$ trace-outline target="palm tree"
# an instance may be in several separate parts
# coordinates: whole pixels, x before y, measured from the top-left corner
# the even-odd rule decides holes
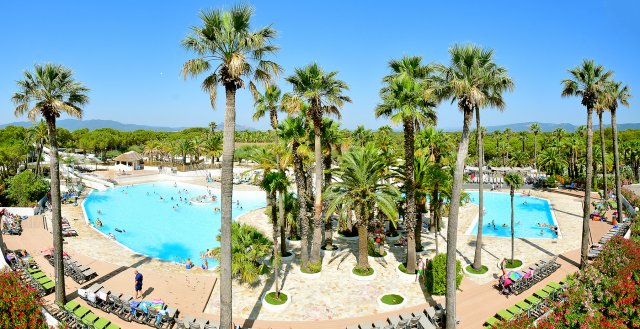
[[[308,206],[308,198],[307,179],[305,173],[303,161],[304,156],[300,150],[306,143],[307,136],[304,118],[299,117],[288,117],[281,123],[278,130],[281,138],[287,145],[292,154],[292,159],[297,191],[299,207],[299,220],[301,231],[301,268],[307,268],[309,260],[308,245],[309,229]]]
[[[471,122],[473,118],[474,110],[479,107],[490,106],[500,109],[505,108],[505,103],[502,97],[503,91],[513,89],[513,82],[507,73],[506,69],[495,64],[493,60],[493,51],[470,45],[454,45],[449,51],[451,58],[451,66],[437,65],[438,70],[442,73],[443,96],[457,102],[459,108],[463,113],[463,120],[462,135],[459,144],[455,167],[447,232],[446,299],[446,320],[448,329],[455,328],[456,305],[455,301],[456,285],[456,250],[459,207],[455,204],[460,200],[465,161],[468,149]]]
[[[277,85],[269,84],[265,88],[264,95],[256,91],[254,92],[255,110],[253,118],[256,121],[265,116],[268,111],[270,120],[271,128],[277,133],[278,121],[277,112],[280,107],[281,109],[282,93],[280,89]],[[283,242],[281,247],[283,256],[286,252],[286,245],[284,242],[286,238],[286,232],[284,227],[285,223],[284,217],[285,215],[284,206],[284,192],[278,192],[278,212],[280,217],[279,221],[283,227],[281,227],[281,238]],[[276,151],[276,163],[278,163],[278,170],[283,172],[283,169],[280,165],[280,154]],[[274,145],[279,145],[278,134],[274,133]]]
[[[506,155],[506,159],[510,158],[509,157],[509,152],[511,148],[510,140],[512,133],[512,129],[508,128],[506,128],[503,133],[506,138],[506,145],[505,149]]]
[[[355,210],[356,225],[358,229],[358,250],[357,267],[366,271],[370,268],[368,260],[368,236],[367,229],[374,216],[374,208],[389,218],[394,219],[398,216],[396,201],[400,196],[398,189],[391,184],[384,182],[389,178],[384,175],[388,166],[387,159],[383,157],[379,151],[371,146],[366,148],[355,147],[343,155],[339,167],[333,170],[336,180],[329,185],[325,193],[329,203],[326,215],[328,217],[339,209],[345,208]]]
[[[226,103],[224,126],[223,149],[223,160],[221,174],[221,221],[220,290],[221,328],[232,328],[231,233],[233,181],[233,157],[235,146],[235,92],[246,84],[243,78],[252,77],[254,81],[269,82],[281,72],[280,66],[274,62],[264,59],[264,56],[276,52],[279,48],[271,44],[271,40],[276,37],[276,31],[269,26],[253,31],[249,25],[254,9],[247,5],[237,5],[228,10],[204,10],[200,12],[201,26],[193,26],[190,34],[182,40],[182,44],[186,49],[195,53],[198,56],[185,62],[182,69],[183,77],[194,77],[204,74],[208,74],[202,83],[202,89],[210,95],[211,105],[214,109],[218,83],[225,87]],[[249,85],[254,90],[256,86],[250,80]]]
[[[406,195],[406,205],[404,219],[407,238],[407,273],[411,274],[415,273],[416,259],[415,229],[416,223],[416,216],[414,170],[415,147],[414,142],[415,133],[422,124],[436,124],[436,114],[434,109],[438,102],[430,78],[433,68],[421,65],[421,56],[405,56],[403,59],[390,61],[391,74],[384,78],[385,85],[380,92],[382,103],[375,107],[375,117],[388,116],[394,124],[402,123],[404,131],[404,172],[404,187]]]
[[[513,265],[514,259],[515,245],[514,234],[514,193],[516,189],[520,188],[523,184],[523,180],[522,176],[515,172],[508,172],[504,177],[504,181],[510,188],[511,215],[511,262]]]
[[[478,225],[474,257],[474,261],[472,267],[476,270],[480,270],[482,267],[481,256],[482,258],[482,231],[484,227],[483,223],[484,203],[483,193],[484,187],[484,173],[483,169],[484,163],[484,147],[482,135],[482,129],[480,117],[480,108],[479,106],[475,108],[476,120],[476,133],[478,165],[479,187],[478,194],[479,198],[478,211]]]
[[[337,154],[341,154],[344,140],[339,123],[336,122],[328,118],[323,118],[323,125],[322,137],[323,143],[323,164],[324,168],[329,169],[331,168],[333,162],[332,151],[336,151]],[[324,250],[333,250],[337,249],[333,245],[333,220],[325,220],[325,239]],[[325,170],[324,177],[324,189],[326,190],[332,181],[332,170]],[[326,210],[328,206],[328,201],[323,201],[323,208]],[[322,215],[326,217],[326,213]]]
[[[560,143],[563,137],[565,136],[566,132],[563,128],[556,128],[552,133],[552,135],[557,143]]]
[[[568,165],[566,157],[562,154],[561,150],[557,147],[550,147],[541,152],[540,162],[540,166],[543,170],[549,174],[554,175],[562,175],[567,167]]]
[[[541,126],[537,123],[532,123],[529,127],[529,131],[533,133],[534,139],[534,168],[537,169],[537,136],[541,131]]]
[[[592,113],[595,107],[606,82],[613,73],[607,70],[601,65],[595,64],[593,60],[584,60],[581,65],[569,70],[570,78],[562,81],[563,86],[562,97],[577,96],[581,98],[581,104],[587,108],[587,132],[586,155],[586,167],[585,192],[583,206],[583,224],[581,254],[581,262],[580,266],[583,270],[587,264],[587,256],[589,244],[590,201],[592,186],[593,138],[592,119]]]
[[[82,106],[88,103],[89,99],[87,95],[89,89],[74,79],[73,72],[69,69],[61,65],[51,64],[40,65],[36,64],[33,72],[25,71],[23,80],[17,82],[18,90],[11,99],[16,106],[14,115],[19,116],[26,114],[29,120],[34,122],[38,116],[42,116],[46,122],[50,147],[50,166],[52,215],[53,235],[56,302],[64,305],[66,301],[63,259],[63,252],[59,166],[56,126],[56,119],[63,113],[78,118],[82,117]]]
[[[354,144],[358,146],[363,147],[370,141],[373,135],[372,131],[370,129],[366,129],[363,125],[358,125],[351,135],[353,140]]]
[[[619,104],[629,108],[629,103],[628,101],[631,96],[629,87],[625,85],[623,86],[621,82],[608,82],[603,95],[604,100],[603,102],[605,107],[611,112],[611,121],[614,157],[614,168],[615,176],[616,194],[618,218],[622,219],[622,205],[621,194],[620,167],[618,144],[618,134],[616,118],[616,112]],[[613,219],[613,225],[617,223],[616,219]]]
[[[321,139],[322,133],[322,119],[325,114],[333,114],[339,117],[339,110],[345,102],[351,102],[350,98],[342,93],[350,88],[345,82],[336,78],[336,71],[326,73],[318,64],[314,63],[302,68],[296,68],[294,74],[285,79],[293,85],[293,94],[309,103],[307,114],[313,125],[314,138],[315,180],[314,214],[313,221],[313,235],[311,249],[310,262],[314,264],[320,264],[320,249],[322,241],[322,204],[323,170],[322,143]]]
[[[212,134],[214,133],[216,128],[217,128],[217,123],[213,121],[211,122],[210,122],[208,126],[210,130],[211,135]]]
[[[595,106],[595,110],[598,116],[599,122],[600,144],[600,148],[601,158],[600,158],[602,166],[602,195],[606,197],[608,189],[606,177],[607,173],[606,162],[606,148],[605,146],[603,122],[602,118],[603,114],[607,109],[603,103],[602,96],[604,95],[604,91],[600,96],[598,101]]]
[[[286,176],[283,171],[266,172],[259,186],[267,193],[268,200],[268,204],[267,208],[270,209],[270,215],[273,226],[273,251],[272,262],[274,270],[274,283],[276,295],[276,299],[279,299],[280,295],[279,279],[280,265],[278,254],[278,243],[279,230],[284,225],[280,221],[280,219],[284,219],[284,214],[278,216],[276,208],[276,193],[285,193],[289,183]],[[286,246],[286,241],[283,240],[279,242]],[[285,257],[286,248],[285,246],[285,251],[280,254]]]

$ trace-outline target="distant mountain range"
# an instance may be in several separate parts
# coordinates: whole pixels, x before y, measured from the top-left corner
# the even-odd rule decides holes
[[[168,127],[121,123],[117,121],[111,120],[91,119],[87,120],[67,119],[57,120],[57,125],[72,131],[86,128],[93,130],[103,128],[110,128],[122,131],[147,130],[173,132],[183,130],[191,127]],[[514,132],[529,130],[529,126],[534,122],[525,122],[519,123],[491,126],[486,127],[489,132],[509,128]],[[550,132],[558,128],[561,128],[569,132],[575,131],[578,126],[567,123],[539,123],[543,132]],[[619,130],[634,129],[640,129],[640,123],[624,123],[618,125]],[[29,127],[33,124],[27,121],[21,121],[4,124],[0,124],[0,129],[10,125]],[[236,130],[240,131],[244,130],[255,131],[255,128],[241,125],[237,125]],[[444,130],[449,132],[460,131],[462,128],[445,128]],[[218,130],[222,129],[223,123],[218,123]],[[597,124],[593,126],[597,129]],[[608,127],[611,125],[604,125]]]
[[[123,131],[147,130],[173,132],[183,130],[192,127],[172,127],[154,126],[123,123],[113,120],[91,119],[87,120],[67,119],[57,120],[57,126],[73,131],[86,128],[93,130],[103,128],[110,128]],[[10,125],[17,126],[29,127],[33,125],[31,122],[25,121],[21,121],[17,122],[13,122],[5,124],[0,124],[0,129]],[[257,130],[248,126],[236,125],[236,130]],[[217,130],[221,130],[224,124],[219,122]]]
[[[518,123],[501,125],[489,126],[486,127],[488,132],[493,132],[499,130],[504,130],[510,128],[513,132],[528,131],[529,127],[533,122],[526,122],[522,123]],[[553,131],[558,128],[562,128],[568,132],[574,132],[578,126],[568,123],[537,123],[540,125],[542,132],[549,132]],[[619,130],[634,129],[640,129],[640,123],[624,123],[617,125]],[[443,130],[452,132],[461,130],[461,128],[446,128]],[[594,129],[597,129],[597,122],[594,121]],[[604,127],[609,127],[611,124],[605,124]]]

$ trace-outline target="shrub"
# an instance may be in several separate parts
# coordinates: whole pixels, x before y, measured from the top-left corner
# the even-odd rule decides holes
[[[314,263],[310,263],[312,262],[308,263],[307,268],[301,266],[300,269],[303,273],[311,274],[318,273],[321,271],[322,267],[322,262]]]
[[[446,254],[438,254],[428,262],[426,270],[426,285],[427,289],[431,294],[438,295],[444,295],[446,291]],[[463,277],[462,266],[460,261],[456,261],[456,290],[459,286]]]
[[[381,254],[379,252],[379,248],[375,248],[375,247],[374,243],[372,239],[368,239],[368,256],[375,257],[383,257],[387,255],[387,253],[385,250],[383,254]]]
[[[17,273],[13,272],[4,272],[0,274],[0,303],[0,328],[26,328],[43,329],[47,327],[44,317],[41,311],[42,303],[41,299],[37,296],[37,291],[23,282]]]
[[[40,199],[45,196],[49,188],[49,183],[41,177],[36,178],[35,174],[31,170],[26,170],[19,174],[18,174],[7,180],[8,186],[6,193],[8,198],[14,202],[18,206],[26,206],[33,205]]]

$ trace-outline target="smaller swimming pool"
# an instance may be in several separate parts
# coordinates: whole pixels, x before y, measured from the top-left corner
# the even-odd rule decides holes
[[[555,220],[548,200],[524,195],[516,194],[514,197],[514,221],[515,237],[520,238],[557,238],[557,236],[550,227],[543,227],[546,226],[556,226],[557,222]],[[483,220],[484,224],[483,235],[501,237],[511,237],[511,203],[509,193],[493,192],[484,192],[484,213]],[[466,192],[469,194],[471,203],[478,205],[478,192]],[[467,234],[477,235],[478,223],[476,219]]]

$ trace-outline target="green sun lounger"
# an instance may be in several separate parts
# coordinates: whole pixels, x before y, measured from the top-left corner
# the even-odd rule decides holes
[[[515,316],[506,310],[502,310],[496,313],[501,319],[502,319],[506,321],[512,320],[511,319]]]
[[[521,301],[515,304],[519,308],[524,312],[526,312],[530,310],[532,306],[532,305],[528,303],[525,301]]]
[[[562,285],[556,282],[551,282],[547,285],[550,286],[557,290],[562,288]]]
[[[42,271],[38,268],[28,268],[27,271],[32,274],[37,272],[41,272]]]
[[[548,293],[542,289],[537,290],[539,291],[534,292],[534,296],[535,296],[541,299],[545,299],[548,298],[549,294],[550,293]]]
[[[48,293],[52,292],[53,291],[55,287],[55,283],[52,281],[50,281],[43,284],[42,283],[42,288]]]
[[[515,316],[518,315],[524,311],[516,305],[509,306],[506,310]]]
[[[530,296],[525,299],[526,303],[527,302],[532,306],[534,306],[540,303],[541,301],[540,299],[534,296]]]
[[[108,325],[105,329],[121,329],[120,327],[112,323]]]
[[[555,288],[549,285],[546,286],[540,289],[549,294],[551,294],[555,292]]]
[[[35,279],[37,280],[38,279],[46,276],[47,275],[42,272],[34,272],[36,273],[31,273],[31,276]]]
[[[89,312],[82,318],[82,323],[83,323],[88,326],[90,326],[94,324],[94,323],[98,318],[98,317],[95,313]]]
[[[79,307],[73,311],[74,316],[78,319],[82,319],[86,314],[90,312],[91,311],[87,308],[83,306],[81,306]]]
[[[494,316],[490,318],[489,317],[485,323],[489,325],[490,328],[492,328],[500,322],[501,321]]]
[[[98,318],[94,323],[93,325],[95,329],[105,329],[110,323],[111,322],[107,319],[103,318]]]
[[[48,277],[45,276],[37,279],[36,280],[37,282],[42,285],[48,282],[52,282],[52,280]]]
[[[72,312],[77,308],[80,306],[78,302],[74,300],[67,302],[64,307],[66,311]]]

